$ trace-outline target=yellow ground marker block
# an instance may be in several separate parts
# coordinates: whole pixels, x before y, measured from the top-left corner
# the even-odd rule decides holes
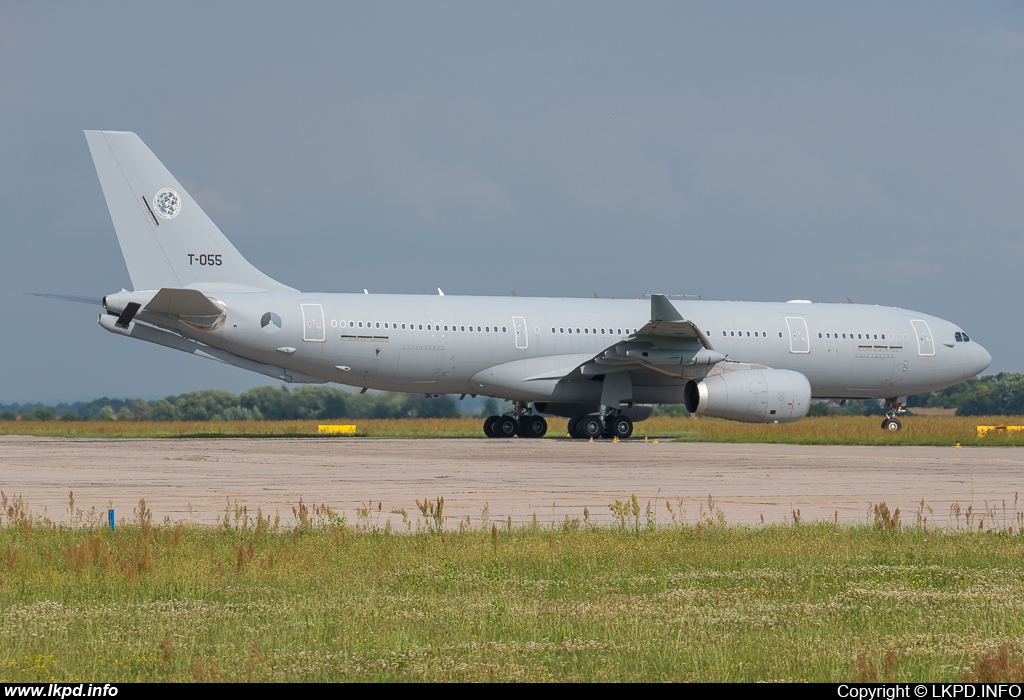
[[[344,435],[354,435],[356,432],[356,425],[322,425],[318,425],[318,433],[321,434],[335,435],[339,434]]]
[[[1024,431],[1024,426],[1018,425],[978,425],[976,428],[978,437],[984,437],[990,434],[1004,434],[1021,431]]]

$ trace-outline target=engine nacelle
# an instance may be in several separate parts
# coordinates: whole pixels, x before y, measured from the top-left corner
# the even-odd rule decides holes
[[[806,416],[811,401],[811,387],[807,378],[801,373],[789,370],[767,369],[751,369],[724,373],[689,382],[684,391],[685,407],[692,413],[750,423],[784,423],[797,421]]]

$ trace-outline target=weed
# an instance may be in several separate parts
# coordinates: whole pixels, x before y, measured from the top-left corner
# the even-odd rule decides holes
[[[444,497],[439,497],[433,501],[425,498],[422,502],[416,499],[416,504],[427,525],[428,529],[432,531],[439,531],[443,529],[445,519],[443,514],[444,502]]]
[[[1024,664],[1016,648],[1004,644],[994,651],[988,651],[961,674],[961,681],[968,683],[1017,683],[1024,682]]]
[[[900,529],[900,511],[898,507],[891,513],[885,501],[873,506],[874,525],[879,530],[893,531]]]

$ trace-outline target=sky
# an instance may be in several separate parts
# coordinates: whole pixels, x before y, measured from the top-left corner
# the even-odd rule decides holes
[[[155,398],[208,387],[238,392],[272,379],[108,333],[95,324],[99,308],[29,296],[26,292],[100,296],[131,286],[81,130],[110,129],[136,131],[250,261],[275,279],[307,291],[496,295],[636,297],[644,293],[699,294],[705,299],[853,301],[914,309],[957,322],[994,356],[990,372],[1023,371],[1021,292],[1024,243],[1024,6],[1019,2],[790,3],[736,2],[255,2],[0,2],[0,308],[6,318],[0,350],[0,403],[86,400],[103,396]]]

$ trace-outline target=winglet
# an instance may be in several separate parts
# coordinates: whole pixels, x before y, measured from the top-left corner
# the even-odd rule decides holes
[[[684,321],[682,316],[667,297],[667,296],[659,294],[651,294],[651,319],[663,321]]]

